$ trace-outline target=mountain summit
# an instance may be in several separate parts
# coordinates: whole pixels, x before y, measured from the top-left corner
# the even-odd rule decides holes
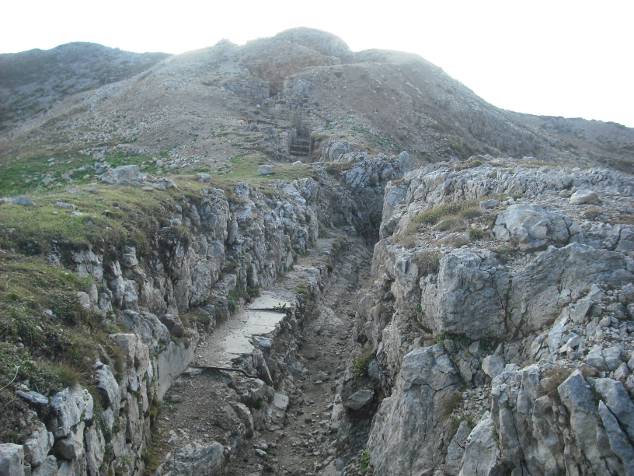
[[[344,141],[352,147],[375,152],[395,153],[406,149],[419,160],[431,162],[451,158],[464,159],[475,153],[536,157],[543,160],[566,160],[581,164],[599,162],[623,168],[630,168],[634,151],[634,131],[614,123],[534,116],[502,110],[488,103],[435,66],[415,55],[379,50],[352,52],[342,40],[331,34],[307,28],[297,28],[240,46],[224,41],[212,47],[173,56],[157,54],[138,55],[89,44],[67,44],[46,52],[37,50],[0,57],[3,133],[0,137],[0,156],[40,156],[81,151],[93,155],[113,153],[178,156],[213,162],[256,150],[276,160],[288,160],[294,128],[299,120],[309,142],[310,157],[315,160],[332,141]]]

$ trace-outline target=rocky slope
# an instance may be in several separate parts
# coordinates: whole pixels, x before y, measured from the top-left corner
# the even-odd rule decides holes
[[[0,207],[3,266],[13,273],[1,292],[3,340],[1,374],[8,382],[1,390],[4,409],[0,450],[0,474],[143,474],[152,453],[148,447],[161,401],[173,382],[191,363],[200,334],[206,336],[221,322],[228,320],[243,303],[274,283],[331,228],[374,239],[369,223],[378,223],[380,207],[360,206],[361,198],[380,203],[386,181],[401,174],[397,157],[367,157],[339,172],[327,173],[323,164],[314,167],[312,176],[292,181],[273,180],[255,187],[242,181],[215,188],[204,173],[192,182],[145,178],[134,167],[124,166],[110,170],[103,178],[114,185],[78,187],[59,200],[59,196],[37,195],[35,201],[5,200]],[[261,376],[264,395],[287,389],[286,348],[281,346],[281,361],[274,353],[257,365],[247,363],[245,371]],[[45,295],[42,302],[32,302],[25,293],[56,285],[37,276],[60,271],[78,277],[77,288],[53,290],[64,294],[64,307]],[[131,202],[135,189],[159,201],[145,210],[146,217],[135,216],[142,204]],[[251,409],[241,407],[249,415],[262,409],[262,399],[250,399]],[[14,285],[18,270],[34,280]],[[296,331],[287,341],[290,349],[301,336]],[[52,227],[42,226],[43,215],[55,220]],[[77,225],[86,234],[80,237],[73,234]],[[133,214],[116,216],[116,210],[127,210]],[[314,292],[319,282],[304,289]],[[224,364],[241,366],[244,360]],[[96,235],[87,231],[97,224]],[[61,341],[58,348],[50,346],[53,341]],[[99,223],[105,216],[114,221]],[[30,222],[39,222],[30,231]]]
[[[530,116],[502,110],[490,105],[435,66],[414,55],[375,50],[352,52],[338,37],[310,29],[294,29],[240,46],[224,41],[213,47],[167,58],[151,70],[58,103],[49,113],[17,126],[0,137],[0,157],[35,156],[44,158],[60,154],[86,154],[92,157],[119,152],[134,155],[165,155],[194,162],[213,163],[249,151],[258,150],[277,160],[286,160],[298,120],[309,130],[313,157],[317,158],[330,139],[344,139],[361,148],[393,153],[408,150],[416,160],[434,161],[455,157],[464,159],[476,152],[516,156],[532,155],[544,160],[567,160],[577,163],[604,162],[630,168],[634,141],[633,130],[609,123]]]
[[[0,131],[10,129],[40,113],[44,112],[61,100],[78,92],[95,89],[104,85],[131,77],[147,69],[168,56],[160,53],[135,54],[88,43],[69,43],[50,50],[33,50],[15,54],[0,54]]]
[[[632,221],[634,182],[631,177],[603,169],[585,170],[538,166],[517,167],[514,162],[483,157],[459,167],[445,164],[420,169],[387,186],[380,240],[375,247],[373,263],[374,284],[358,311],[357,337],[370,361],[363,377],[349,372],[340,394],[343,403],[353,391],[369,386],[377,395],[384,395],[373,418],[367,446],[376,474],[630,474],[633,454],[631,416],[634,387],[632,338],[634,310],[634,228]],[[352,423],[343,417],[341,434],[345,444]]]

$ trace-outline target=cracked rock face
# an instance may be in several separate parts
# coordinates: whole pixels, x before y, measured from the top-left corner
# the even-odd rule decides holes
[[[466,334],[475,339],[486,337],[499,337],[505,333],[505,300],[510,284],[509,273],[493,253],[486,250],[460,248],[451,251],[441,257],[438,273],[434,278],[429,276],[421,281],[421,306],[426,310],[423,323],[427,323],[437,334]]]
[[[437,442],[432,437],[421,440],[421,436],[433,434],[448,425],[447,416],[447,409],[458,389],[460,378],[451,360],[441,345],[413,350],[405,356],[393,394],[383,401],[376,415],[368,443],[377,473],[388,475],[421,474],[439,464],[439,455],[435,450]],[[444,412],[428,412],[429,408],[445,408]]]
[[[358,309],[357,341],[365,342],[363,352],[374,352],[373,382],[387,396],[381,403],[372,422],[368,444],[370,458],[378,474],[548,474],[631,474],[634,448],[631,437],[634,387],[633,301],[634,257],[631,240],[634,179],[628,175],[601,169],[572,169],[552,167],[525,167],[514,161],[485,158],[480,165],[456,169],[450,164],[437,164],[413,171],[387,186],[379,241],[375,248],[373,267],[375,283]],[[450,406],[437,395],[452,391]]]

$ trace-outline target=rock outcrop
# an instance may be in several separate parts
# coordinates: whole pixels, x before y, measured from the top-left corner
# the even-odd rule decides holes
[[[377,392],[386,394],[374,415],[367,445],[376,474],[631,474],[632,451],[629,408],[633,408],[632,357],[634,259],[631,240],[634,181],[630,176],[602,169],[562,169],[480,157],[470,168],[442,164],[419,169],[387,185],[380,239],[375,248],[373,270],[376,283],[358,310],[357,342],[364,342],[362,352],[372,355],[367,377],[348,375],[348,392],[372,382]],[[338,425],[343,445],[349,439],[353,416],[344,416],[347,425]]]

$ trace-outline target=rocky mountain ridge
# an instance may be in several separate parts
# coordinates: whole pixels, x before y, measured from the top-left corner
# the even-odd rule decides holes
[[[239,46],[223,41],[216,46],[164,59],[151,70],[93,90],[88,94],[71,97],[57,103],[48,113],[21,124],[0,136],[0,156],[44,156],[59,153],[79,153],[94,156],[116,152],[138,155],[182,157],[206,164],[225,161],[230,157],[256,149],[275,160],[288,160],[293,124],[299,118],[310,130],[312,143],[310,160],[317,158],[330,139],[348,140],[357,148],[393,154],[406,149],[417,159],[431,162],[452,158],[465,158],[477,152],[518,157],[533,156],[541,160],[570,161],[579,165],[599,162],[630,169],[634,143],[633,130],[612,123],[524,115],[494,108],[435,66],[414,55],[378,50],[353,52],[338,38],[323,32],[299,28]],[[151,56],[138,69],[159,58]]]
[[[622,170],[631,167],[632,130],[608,123],[521,115],[492,107],[423,59],[400,53],[379,51],[351,52],[339,38],[315,30],[297,29],[238,47],[230,43],[163,59],[138,74],[58,100],[50,110],[1,133],[0,139],[0,272],[0,375],[0,475],[280,474],[367,475],[634,474],[634,340],[634,178]]]
[[[68,43],[46,51],[37,49],[14,54],[0,54],[0,131],[6,131],[47,110],[68,96],[87,90],[93,90],[104,85],[131,77],[147,69],[168,56],[161,53],[136,54],[89,43]]]
[[[482,158],[482,163],[465,168],[441,164],[420,169],[387,186],[380,240],[376,245],[373,262],[374,284],[360,308],[356,339],[372,357],[366,378],[350,378],[341,390],[343,399],[362,384],[386,395],[373,418],[367,446],[377,474],[631,474],[631,464],[628,423],[634,387],[629,360],[632,355],[632,311],[634,229],[631,225],[634,185],[631,177],[607,170],[516,166],[513,162]]]

